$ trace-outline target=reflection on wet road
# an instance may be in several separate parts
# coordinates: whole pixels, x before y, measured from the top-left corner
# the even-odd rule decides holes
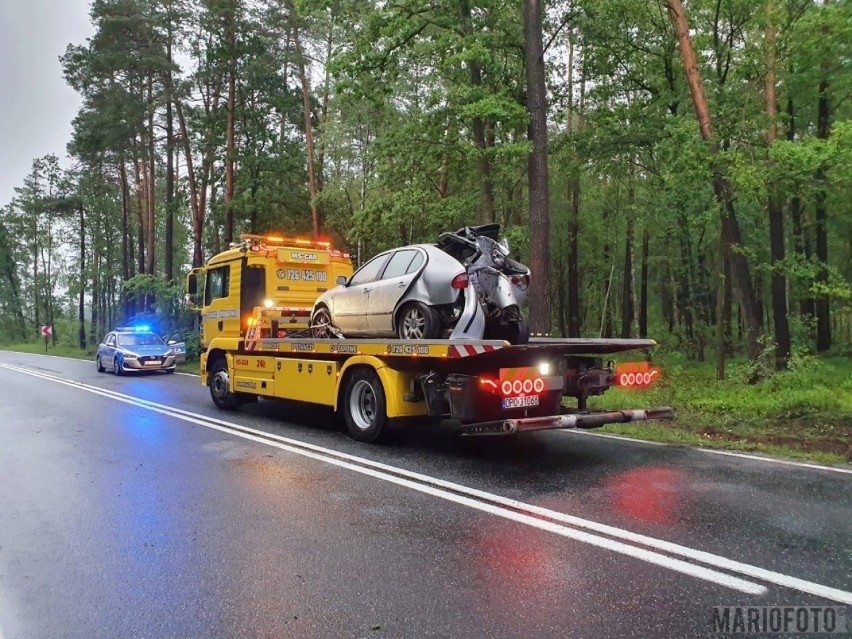
[[[709,610],[720,604],[831,604],[851,599],[849,475],[704,455],[690,450],[548,433],[510,440],[459,440],[443,429],[399,431],[385,446],[358,445],[337,432],[326,413],[267,401],[231,415],[216,411],[196,379],[176,376],[116,377],[98,374],[86,363],[0,352],[0,378],[13,400],[0,401],[0,466],[7,477],[0,490],[0,627],[7,638],[68,636],[487,637],[690,636],[709,633]]]

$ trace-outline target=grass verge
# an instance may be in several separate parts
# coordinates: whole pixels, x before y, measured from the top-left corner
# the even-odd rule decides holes
[[[660,406],[672,406],[678,415],[671,421],[607,425],[602,431],[646,440],[761,453],[809,460],[825,464],[847,463],[852,461],[852,361],[848,358],[805,359],[797,362],[794,370],[776,374],[756,384],[746,384],[746,362],[731,362],[729,380],[716,381],[714,364],[688,362],[672,357],[654,363],[663,369],[663,376],[653,387],[643,390],[612,389],[603,396],[590,399],[590,407],[601,409],[619,409]]]

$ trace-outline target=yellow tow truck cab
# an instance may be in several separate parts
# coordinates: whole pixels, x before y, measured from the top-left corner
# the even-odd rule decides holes
[[[277,312],[282,327],[307,329],[314,301],[323,292],[349,278],[354,270],[349,254],[332,248],[329,242],[270,235],[264,236],[245,234],[227,250],[215,256],[203,267],[193,269],[188,276],[187,287],[189,305],[201,311],[201,342],[202,350],[207,348],[212,340],[219,338],[232,338],[234,347],[246,332],[255,307],[264,307],[269,309],[266,319]]]
[[[242,235],[240,241],[189,274],[187,281],[187,303],[202,314],[200,377],[217,408],[234,410],[261,397],[294,400],[332,408],[340,414],[351,437],[369,443],[380,438],[390,424],[402,418],[454,419],[461,435],[509,435],[526,431],[567,428],[593,428],[608,423],[666,418],[674,415],[670,407],[603,412],[587,411],[586,399],[619,383],[614,364],[602,362],[602,355],[655,346],[653,339],[533,339],[523,346],[495,340],[320,339],[312,336],[310,322],[313,305],[318,296],[332,286],[345,285],[353,270],[349,255],[334,249],[326,242],[270,236]],[[563,405],[565,396],[577,398],[576,410]]]

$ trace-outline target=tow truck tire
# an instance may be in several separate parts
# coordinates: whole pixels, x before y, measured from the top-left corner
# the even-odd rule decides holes
[[[414,301],[406,304],[399,313],[397,320],[397,334],[400,339],[437,339],[441,336],[443,328],[440,316],[436,310],[422,302]]]
[[[101,373],[105,372],[105,368],[102,364],[99,356],[96,356],[96,366],[97,372]]]
[[[352,372],[347,381],[341,403],[344,419],[349,435],[355,440],[368,443],[375,442],[381,438],[388,424],[385,393],[380,378],[372,369],[361,368]]]
[[[230,411],[235,410],[242,404],[241,398],[234,393],[230,391],[230,384],[228,368],[225,360],[222,358],[216,360],[210,370],[208,380],[208,384],[212,400],[217,407],[221,409]]]

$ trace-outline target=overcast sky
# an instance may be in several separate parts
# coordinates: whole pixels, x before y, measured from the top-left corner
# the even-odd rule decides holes
[[[0,122],[0,205],[8,204],[14,196],[14,188],[21,185],[24,178],[30,171],[33,159],[52,153],[58,155],[67,168],[66,145],[70,139],[72,121],[81,102],[75,91],[66,85],[58,59],[69,43],[82,44],[93,33],[89,21],[89,0],[0,0]]]

